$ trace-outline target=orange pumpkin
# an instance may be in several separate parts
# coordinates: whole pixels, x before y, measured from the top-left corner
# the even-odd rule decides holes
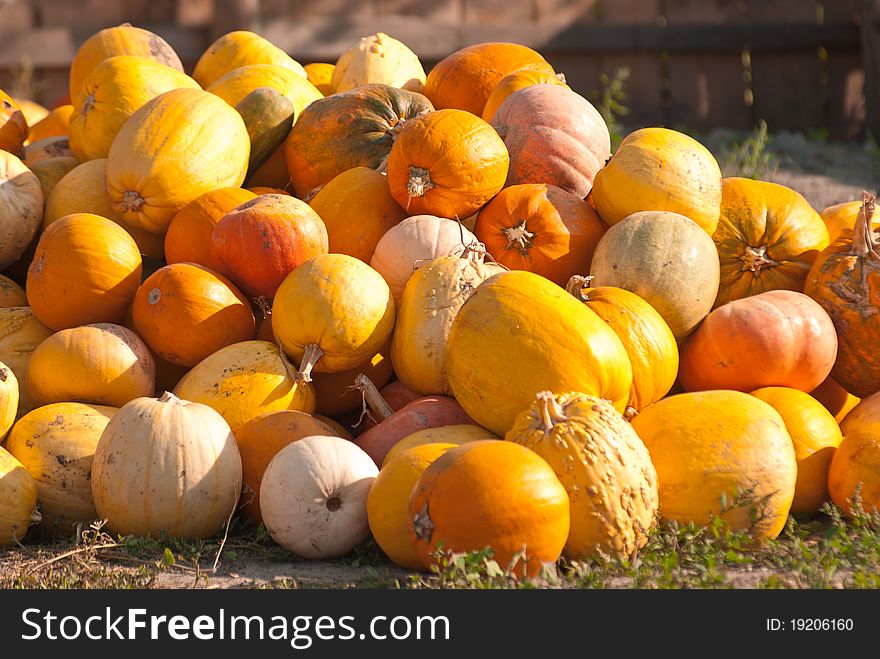
[[[838,344],[832,321],[818,304],[802,293],[784,290],[774,290],[730,302],[711,312],[682,347],[680,379],[685,391],[729,389],[747,392],[765,386],[784,386],[811,392],[826,378],[834,365]]]
[[[0,89],[0,149],[19,155],[24,143],[28,137],[28,124],[21,110],[15,100]]]
[[[355,167],[336,176],[315,195],[309,203],[323,221],[327,230],[329,251],[353,256],[369,263],[379,241],[387,231],[405,219],[406,214],[391,195],[387,176],[366,167]]]
[[[581,198],[554,185],[538,184],[523,184],[506,187],[478,213],[474,233],[495,261],[512,270],[526,270],[541,275],[563,287],[573,275],[588,270],[596,247],[605,230],[596,212]]]
[[[40,238],[34,259],[28,271],[26,288],[29,304],[42,323],[56,331],[92,323],[121,323],[134,297],[140,282],[142,266],[141,256],[135,241],[122,227],[108,219],[87,213],[77,213],[65,217],[50,225]]]
[[[386,345],[368,362],[350,370],[332,373],[313,373],[313,383],[317,398],[317,412],[330,417],[339,417],[362,409],[363,399],[361,392],[354,387],[355,379],[362,374],[378,387],[384,387],[395,374],[390,357],[390,345]]]
[[[307,204],[291,196],[268,194],[259,196],[231,210],[216,226],[211,236],[211,257],[219,272],[227,276],[251,297],[272,298],[285,277],[304,261],[328,252],[327,232],[321,219]]]
[[[24,150],[24,161],[27,166],[32,169],[39,163],[52,158],[75,157],[70,145],[68,136],[64,135],[44,138],[35,142],[29,143]]]
[[[837,422],[841,423],[848,413],[858,405],[861,399],[851,394],[841,387],[830,375],[815,389],[811,393],[834,417]]]
[[[57,107],[50,111],[48,115],[36,124],[30,127],[29,134],[29,141],[32,143],[46,138],[58,136],[67,136],[69,133],[69,124],[74,111],[73,105],[66,104]]]
[[[161,268],[148,277],[136,292],[132,311],[133,321],[138,334],[158,356],[176,365],[191,367],[221,348],[231,344],[252,339],[255,333],[255,319],[248,300],[229,280],[202,266],[190,263],[175,263]]]
[[[722,198],[720,219],[713,238],[719,253],[720,267],[720,285],[715,305],[719,306],[730,301],[774,289],[802,291],[807,274],[818,253],[828,245],[828,232],[822,219],[799,193],[778,184],[742,178],[722,179]]]
[[[257,170],[250,175],[247,180],[247,185],[253,187],[262,187],[285,190],[291,183],[291,178],[287,168],[287,161],[285,155],[285,146],[283,142]]]
[[[290,193],[282,189],[268,186],[257,186],[253,187],[247,188],[247,190],[258,196],[262,195],[271,194],[278,194],[282,195],[291,196]]]
[[[853,517],[856,512],[856,500],[857,494],[863,513],[874,514],[880,510],[880,444],[877,440],[880,429],[880,396],[873,395],[863,400],[847,417],[840,426],[844,437],[833,457],[829,471],[828,488],[832,501],[848,515]]]
[[[505,100],[514,93],[529,86],[540,84],[546,84],[567,87],[564,75],[551,73],[544,70],[522,70],[507,75],[494,87],[481,115],[485,121],[491,122],[496,112]]]
[[[838,204],[828,207],[820,212],[820,216],[824,222],[829,234],[829,243],[836,241],[840,236],[844,229],[848,229],[853,230],[860,210],[862,206],[863,201],[852,201]],[[880,217],[876,217],[872,222],[874,229],[880,228]]]
[[[508,172],[509,156],[505,145],[493,128],[481,119],[461,110],[450,109],[436,111],[408,122],[395,141],[388,160],[387,173],[392,196],[410,215],[427,214],[454,219],[466,218],[479,209],[502,189]]]

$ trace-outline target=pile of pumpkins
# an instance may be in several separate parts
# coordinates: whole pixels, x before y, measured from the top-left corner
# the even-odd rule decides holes
[[[70,103],[48,110],[30,101],[0,95],[0,271],[0,450],[0,545],[21,540],[31,524],[46,535],[102,518],[118,534],[204,538],[219,533],[236,513],[262,522],[276,542],[305,558],[341,557],[371,535],[392,561],[408,569],[426,569],[448,553],[492,547],[501,566],[532,575],[561,557],[634,556],[660,519],[705,524],[716,515],[759,540],[779,535],[789,514],[815,515],[828,498],[848,512],[880,506],[880,354],[880,256],[875,248],[873,196],[816,212],[798,192],[769,182],[723,177],[712,153],[686,134],[658,127],[635,130],[612,155],[608,130],[599,113],[535,51],[519,44],[487,43],[461,48],[426,73],[409,47],[382,33],[360,39],[333,64],[300,64],[254,32],[232,32],[211,45],[188,76],[170,46],[147,30],[125,25],[100,31],[83,43],[70,69]]]

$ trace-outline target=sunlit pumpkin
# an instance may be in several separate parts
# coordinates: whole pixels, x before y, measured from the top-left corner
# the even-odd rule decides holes
[[[841,424],[841,430],[844,437],[833,457],[828,476],[828,488],[832,501],[848,515],[852,517],[858,513],[865,514],[872,514],[880,510],[880,445],[877,440],[880,429],[880,397],[872,395],[865,399],[849,413]],[[861,509],[857,510],[856,502]]]
[[[0,500],[4,504],[0,510],[0,547],[22,540],[29,526],[40,522],[41,516],[37,510],[37,489],[35,481],[28,471],[7,450],[0,446]]]
[[[305,69],[282,50],[260,35],[249,31],[240,30],[230,32],[220,37],[206,49],[196,64],[192,76],[205,89],[222,76],[239,67],[256,64],[270,64],[280,66],[290,70],[302,77],[306,77]]]
[[[503,102],[512,94],[526,87],[538,84],[547,84],[567,87],[564,75],[553,73],[543,69],[535,70],[527,70],[515,71],[501,79],[493,89],[486,103],[481,116],[486,122],[491,122],[496,112]]]
[[[10,367],[0,361],[0,442],[1,444],[15,421],[17,415],[19,404],[19,392],[20,388],[18,380]]]
[[[23,113],[15,100],[0,89],[0,149],[19,155],[24,144],[28,137],[28,123]]]
[[[332,84],[333,73],[335,69],[335,64],[320,62],[312,62],[303,67],[306,73],[308,79],[325,97],[335,93]]]
[[[492,439],[501,439],[480,426],[471,424],[451,424],[417,430],[407,435],[395,443],[387,453],[381,464],[382,469],[403,453],[413,448],[429,444],[450,444],[455,446],[472,441]]]
[[[862,400],[843,389],[830,375],[815,389],[810,394],[823,405],[834,417],[837,422],[841,423],[848,413]]]
[[[840,236],[844,229],[854,230],[856,221],[863,202],[860,200],[841,203],[825,208],[820,212],[820,216],[824,222],[829,234],[829,244],[836,241]],[[876,230],[880,224],[880,216],[872,220],[872,224]]]
[[[0,150],[0,271],[4,270],[17,260],[26,250],[35,236],[43,213],[44,199],[39,180],[24,164],[19,158],[7,151]]]
[[[219,78],[205,89],[220,97],[231,106],[235,106],[250,93],[261,87],[269,87],[279,92],[289,100],[293,106],[295,120],[306,107],[324,96],[303,76],[287,67],[271,64],[253,64],[234,69]]]
[[[26,385],[27,370],[32,354],[39,345],[54,332],[40,322],[29,307],[20,307],[0,308],[0,361],[10,368],[18,383],[18,410],[20,415],[29,411],[35,406]]]
[[[417,56],[402,42],[381,32],[363,37],[340,55],[335,65],[330,85],[335,92],[340,92],[371,83],[381,83],[400,88],[419,92],[423,90],[426,76],[422,65]]]
[[[69,124],[75,108],[70,104],[64,104],[52,109],[48,115],[36,124],[30,127],[29,134],[29,140],[33,143],[47,138],[61,136],[65,137],[69,135]]]

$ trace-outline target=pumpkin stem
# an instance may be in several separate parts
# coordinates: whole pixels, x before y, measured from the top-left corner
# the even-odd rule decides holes
[[[743,262],[742,271],[751,271],[755,277],[759,277],[762,270],[766,268],[775,267],[780,264],[766,255],[767,249],[766,245],[755,247],[746,245],[744,254],[740,256],[740,260]]]
[[[5,382],[8,378],[8,372],[9,372],[7,368],[0,368],[0,382]]]
[[[138,212],[145,202],[144,198],[136,191],[129,190],[124,193],[122,201],[123,210],[129,212]]]
[[[369,414],[370,410],[378,417],[379,421],[383,421],[392,415],[394,411],[383,397],[372,381],[365,374],[360,374],[355,378],[354,387],[360,391],[362,395],[364,408],[364,413]],[[359,425],[363,417],[363,412],[358,423]]]
[[[429,170],[415,167],[410,167],[409,179],[406,186],[409,198],[425,196],[426,192],[436,187],[431,180]]]
[[[566,77],[563,72],[562,74],[561,72],[556,74],[556,77],[561,83],[566,84],[567,82]]]
[[[169,403],[175,405],[182,405],[183,401],[175,395],[168,391],[164,391],[162,395],[159,397],[158,402],[165,403]]]
[[[588,302],[589,298],[585,291],[585,289],[589,288],[593,276],[573,275],[566,284],[566,291],[582,302]]]
[[[296,383],[300,384],[312,382],[311,373],[315,365],[324,354],[323,350],[316,344],[310,344],[305,347],[302,361],[296,377]]]
[[[551,431],[555,425],[565,422],[568,418],[563,409],[556,400],[552,392],[548,391],[541,391],[536,396],[539,403],[538,407],[543,429],[546,433]]]
[[[430,543],[435,528],[428,511],[428,505],[426,502],[421,511],[416,514],[413,519],[413,529],[416,537],[427,543]]]
[[[873,234],[873,218],[875,206],[875,196],[865,191],[863,194],[863,202],[854,226],[853,241],[853,253],[858,256],[880,258],[875,250],[876,244]]]
[[[627,406],[623,414],[624,418],[628,421],[632,421],[632,419],[636,417],[639,413],[637,409],[631,406]]]
[[[285,352],[282,344],[279,338],[276,336],[275,338],[280,358],[288,377],[299,385],[298,378],[298,374],[289,360]]]
[[[527,230],[526,220],[522,220],[520,223],[512,227],[502,229],[502,232],[508,242],[504,249],[518,249],[523,257],[528,256],[528,251],[532,246],[532,242],[536,236],[536,234]]]
[[[85,115],[94,107],[95,103],[95,98],[93,94],[89,94],[86,98],[84,102],[82,110],[82,114]]]

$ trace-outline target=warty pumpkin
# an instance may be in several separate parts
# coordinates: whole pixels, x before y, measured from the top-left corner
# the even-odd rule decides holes
[[[0,500],[3,504],[0,508],[0,547],[8,545],[23,539],[29,526],[40,522],[41,516],[37,510],[37,488],[32,475],[7,450],[0,446]]]
[[[461,308],[452,325],[447,346],[447,377],[453,393],[466,412],[480,425],[501,436],[513,426],[516,416],[530,405],[539,391],[577,391],[607,399],[622,413],[626,408],[632,384],[632,368],[624,345],[612,329],[594,312],[563,289],[538,275],[524,271],[511,271],[496,275],[483,282]]]
[[[10,152],[16,155],[20,155],[23,146],[28,137],[28,123],[23,113],[14,99],[0,88],[0,149]]]
[[[14,281],[4,275],[0,274],[0,308],[4,308],[22,306],[27,306],[27,301],[25,291]]]
[[[285,156],[288,170],[296,196],[307,201],[336,176],[354,167],[378,168],[385,163],[398,135],[407,122],[434,109],[428,100],[420,94],[381,84],[370,84],[315,101],[304,110],[295,123],[285,144]]]
[[[269,87],[279,92],[290,101],[294,110],[294,123],[306,107],[324,96],[305,77],[283,66],[271,64],[253,64],[233,69],[213,82],[206,90],[221,98],[234,108],[247,96],[260,87]]]
[[[254,315],[248,300],[230,281],[211,270],[192,263],[176,263],[161,268],[148,277],[137,290],[132,308],[133,322],[137,331],[153,352],[167,361],[180,366],[191,367],[225,346],[253,339],[256,330]]]
[[[348,440],[330,436],[310,436],[298,440],[280,450],[271,461],[264,474],[260,487],[260,506],[267,531],[279,545],[303,557],[318,559],[334,558],[347,554],[369,536],[366,502],[369,491],[379,470],[364,452]]]
[[[865,399],[849,413],[840,426],[843,435],[843,439],[833,457],[828,474],[828,488],[831,499],[847,516],[854,517],[858,514],[872,514],[880,510],[880,445],[878,441],[880,430],[880,398],[876,395],[871,395]]]
[[[325,97],[335,93],[332,84],[333,73],[335,69],[335,64],[320,62],[312,62],[304,66],[307,78]]]
[[[422,93],[426,77],[423,67],[417,56],[402,42],[382,32],[379,32],[362,38],[342,53],[336,62],[330,84],[334,92],[342,92],[360,86],[373,83],[380,83]]]
[[[329,417],[339,417],[362,409],[363,405],[362,393],[353,385],[358,375],[363,375],[380,388],[385,386],[395,374],[390,356],[390,344],[384,346],[368,361],[349,370],[332,373],[312,372],[313,384],[317,399],[316,412]]]
[[[387,166],[388,180],[392,196],[410,214],[431,214],[443,217],[460,219],[472,215],[501,190],[507,177],[510,159],[504,143],[492,127],[481,119],[462,110],[448,109],[433,112],[406,123],[392,147]]]
[[[93,459],[91,486],[93,498],[99,518],[108,519],[108,527],[121,534],[154,537],[165,536],[191,539],[208,538],[220,531],[235,509],[241,490],[241,460],[234,436],[221,416],[206,405],[184,401],[167,392],[159,398],[138,398],[126,404],[112,418],[102,434]]]
[[[199,90],[183,88],[166,92],[149,101],[131,116],[114,139],[108,156],[107,171],[107,187],[118,217],[126,223],[156,233],[163,233],[178,210],[203,193],[222,187],[239,187],[244,181],[249,159],[249,138],[242,118],[235,110],[213,94]]]
[[[675,395],[649,406],[633,419],[632,425],[647,447],[659,481],[660,516],[665,520],[706,525],[716,516],[724,520],[730,529],[748,530],[754,539],[775,538],[784,528],[795,492],[797,473],[795,448],[782,418],[772,406],[750,395],[736,391],[716,390]]]
[[[65,104],[53,108],[48,115],[36,124],[30,127],[29,134],[29,141],[32,143],[48,138],[61,136],[66,138],[69,134],[69,128],[70,120],[74,112],[74,108],[72,104]]]
[[[854,230],[856,221],[863,202],[860,200],[841,203],[825,208],[820,212],[820,216],[824,222],[829,235],[829,244],[835,242],[840,236],[844,229]],[[880,217],[872,220],[872,225],[875,230],[880,227]]]
[[[7,434],[12,427],[17,415],[19,403],[19,383],[12,369],[0,360],[0,444],[5,439]]]
[[[35,405],[26,385],[26,376],[29,363],[34,350],[47,338],[53,334],[52,330],[41,323],[33,313],[30,307],[20,307],[0,308],[0,361],[10,368],[18,383],[18,409],[19,415],[30,411]]]
[[[841,423],[848,413],[862,400],[843,389],[830,375],[815,389],[810,394],[823,405],[832,415],[838,423]]]
[[[218,38],[202,55],[196,64],[192,76],[203,88],[207,88],[219,78],[233,70],[244,66],[258,64],[271,64],[286,68],[304,78],[307,76],[305,69],[281,49],[254,32],[241,30],[230,32]]]
[[[413,448],[431,444],[449,444],[455,446],[472,441],[487,440],[491,439],[496,440],[500,439],[488,430],[477,425],[456,423],[447,425],[421,429],[407,435],[395,443],[385,456],[379,469],[384,469],[391,461],[395,460],[403,453]]]
[[[51,531],[57,530],[68,533],[79,523],[89,524],[97,518],[92,496],[90,482],[92,463],[97,445],[106,426],[118,409],[114,407],[68,402],[61,402],[40,407],[23,416],[16,424],[7,441],[6,447],[35,479],[43,527]]]
[[[0,271],[4,270],[17,260],[25,251],[37,232],[43,212],[44,200],[39,180],[24,164],[19,158],[9,152],[0,150]]]
[[[491,123],[496,111],[509,96],[521,89],[538,84],[546,84],[567,87],[564,74],[557,74],[544,70],[527,70],[513,72],[501,79],[493,89],[488,99],[481,115],[484,120]]]
[[[605,167],[596,174],[593,194],[598,213],[606,224],[614,225],[633,213],[644,211],[666,211],[681,214],[695,222],[711,236],[715,231],[719,220],[721,201],[721,171],[713,155],[701,144],[685,134],[665,128],[643,128],[628,135]]]
[[[76,157],[70,146],[70,141],[68,136],[55,136],[45,138],[28,144],[24,150],[24,163],[33,170],[33,167],[41,162],[51,158],[66,157]]]
[[[632,215],[610,228],[598,243],[590,266],[591,284],[595,287],[615,286],[636,293],[657,310],[666,322],[678,342],[688,336],[711,310],[718,291],[720,273],[718,253],[712,240],[698,225],[682,215],[666,212],[640,212]]]

